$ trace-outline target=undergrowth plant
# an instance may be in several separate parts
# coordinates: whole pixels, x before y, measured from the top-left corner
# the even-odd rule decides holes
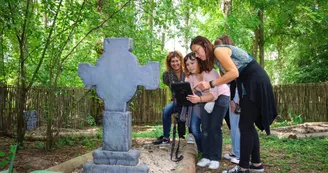
[[[292,109],[291,108],[288,110],[288,114],[289,120],[277,121],[279,122],[275,121],[271,126],[272,128],[279,127],[295,125],[303,123],[304,121],[302,117],[302,114],[298,114],[294,113]]]
[[[2,168],[6,167],[9,162],[10,164],[9,169],[2,171],[0,173],[14,173],[12,172],[16,173],[16,172],[13,168],[15,157],[16,155],[17,145],[11,145],[10,148],[10,153],[6,156],[4,152],[0,152],[0,157],[4,157],[5,158],[1,161],[0,162],[0,167]]]

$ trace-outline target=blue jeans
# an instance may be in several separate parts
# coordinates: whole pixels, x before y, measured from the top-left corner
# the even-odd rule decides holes
[[[239,124],[240,114],[236,114],[233,112],[229,111],[230,125],[230,134],[232,142],[232,154],[233,154],[238,158],[240,158],[240,135]],[[239,99],[238,92],[237,90],[234,99],[234,100],[236,103]]]
[[[202,152],[201,134],[200,126],[201,122],[201,119],[193,112],[192,111],[191,119],[190,130],[191,128],[191,133],[194,135],[197,146],[199,152]]]
[[[217,161],[221,161],[222,149],[222,122],[229,108],[230,96],[220,95],[215,102],[215,105],[213,110],[212,113],[207,113],[203,108],[201,117],[202,129],[202,139],[201,139],[203,150],[203,158],[206,158],[210,160]]]
[[[169,138],[170,137],[170,133],[172,120],[171,116],[174,112],[176,105],[172,100],[171,102],[166,105],[163,109],[162,119],[163,125],[163,135],[165,138]]]

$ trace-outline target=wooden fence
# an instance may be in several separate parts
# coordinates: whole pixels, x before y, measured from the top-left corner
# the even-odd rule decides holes
[[[278,111],[278,113],[281,117],[279,118],[290,120],[290,114],[296,115],[300,115],[306,121],[318,122],[321,121],[328,121],[328,82],[323,83],[312,83],[300,84],[280,85],[274,86],[275,97]]]
[[[324,83],[318,83],[287,85],[282,85],[274,86],[275,96],[280,119],[290,119],[289,114],[300,115],[306,121],[328,121],[328,82]],[[97,97],[94,91],[89,92],[83,88],[59,88],[56,92],[56,104],[55,108],[51,109],[54,116],[56,127],[81,128],[90,125],[94,118],[99,124],[102,119],[103,104],[102,100]],[[147,123],[157,123],[162,121],[162,110],[168,101],[167,98],[167,89],[159,89],[152,91],[138,89],[135,96],[130,103],[130,110],[132,113],[134,124]],[[0,86],[0,131],[14,129],[16,125],[17,114],[15,108],[15,104],[17,88],[10,86]],[[47,96],[50,91],[45,87],[32,87],[27,96],[26,111],[36,110],[38,114],[37,126],[45,126],[46,122],[45,113],[47,109]]]
[[[98,97],[94,91],[88,91],[83,88],[59,88],[56,90],[55,99],[56,104],[50,104],[55,106],[49,109],[48,99],[49,93],[54,92],[45,87],[32,87],[27,94],[27,99],[25,111],[29,111],[36,110],[38,117],[36,125],[38,127],[46,125],[46,113],[50,111],[50,115],[54,117],[54,126],[59,128],[82,128],[93,124],[92,119],[101,124],[103,108],[103,101]],[[152,91],[146,91],[142,89],[138,89],[135,96],[130,103],[130,110],[133,116],[133,123],[157,123],[162,121],[161,115],[163,106],[167,103],[166,94],[166,89],[159,89]],[[17,97],[17,88],[12,86],[0,86],[0,131],[8,130],[12,132],[16,125],[17,116],[15,104]]]

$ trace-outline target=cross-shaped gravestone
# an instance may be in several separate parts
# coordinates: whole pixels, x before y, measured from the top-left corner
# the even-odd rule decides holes
[[[131,53],[132,47],[132,40],[128,38],[111,38],[104,41],[104,53],[97,62],[96,66],[84,63],[79,65],[78,72],[87,88],[95,87],[98,95],[104,100],[105,105],[105,109],[103,117],[103,148],[95,150],[93,153],[94,160],[84,165],[84,172],[90,173],[125,172],[148,172],[149,170],[145,164],[138,164],[140,152],[136,150],[131,150],[132,140],[132,121],[131,112],[128,111],[128,102],[135,94],[138,85],[142,85],[147,89],[155,89],[159,87],[159,62],[150,62],[144,67],[139,66],[137,58]]]

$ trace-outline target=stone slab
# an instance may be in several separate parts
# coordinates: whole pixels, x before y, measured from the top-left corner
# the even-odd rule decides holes
[[[131,112],[116,112],[104,111],[103,122],[103,150],[114,151],[126,151],[126,152],[130,150],[132,145],[132,117]]]
[[[91,161],[83,165],[83,172],[86,173],[148,173],[149,171],[149,170],[148,166],[142,163],[137,165],[138,166],[130,166],[112,165],[103,165],[105,164],[98,165],[93,163],[95,162]]]
[[[78,73],[87,88],[91,88],[96,87],[97,94],[104,100],[105,108],[106,111],[120,111],[124,112],[127,111],[128,104],[127,103],[135,94],[138,86],[143,86],[147,89],[151,89],[153,90],[159,87],[160,75],[160,66],[159,62],[149,62],[144,66],[140,66],[136,57],[131,53],[133,44],[132,39],[126,38],[112,38],[104,40],[104,53],[98,60],[96,66],[94,66],[88,63],[79,63]]]
[[[135,166],[138,164],[140,155],[140,151],[136,150],[131,150],[127,152],[119,152],[103,150],[100,148],[98,149],[96,149],[93,153],[94,163],[97,164],[119,165],[130,166]]]

